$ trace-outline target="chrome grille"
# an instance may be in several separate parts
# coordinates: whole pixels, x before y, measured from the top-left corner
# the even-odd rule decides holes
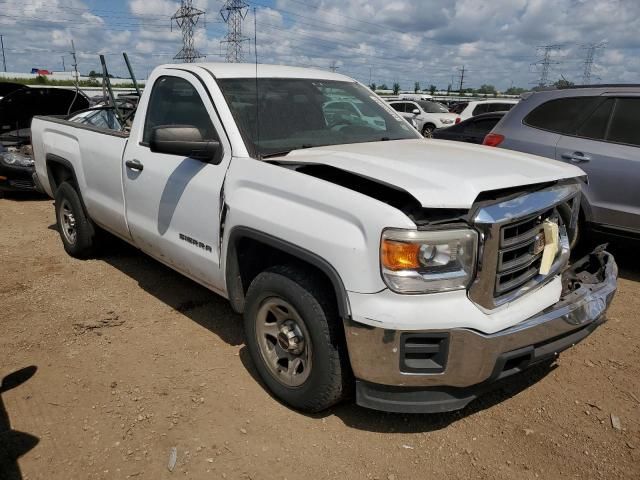
[[[521,195],[504,201],[480,207],[473,216],[474,225],[480,233],[480,248],[475,279],[469,289],[468,295],[472,301],[481,307],[489,310],[514,300],[556,276],[567,263],[569,256],[569,242],[565,226],[574,228],[578,217],[580,198],[580,185],[575,182],[568,182]],[[542,256],[542,252],[536,253],[534,247],[537,237],[543,230],[543,223],[548,219],[558,222],[560,235],[560,250],[547,276],[539,273]],[[567,204],[571,209],[571,218],[563,222],[556,208],[562,204]]]
[[[494,297],[498,297],[514,290],[536,277],[540,267],[543,252],[535,253],[535,246],[539,236],[543,231],[543,224],[545,220],[554,218],[553,208],[523,220],[502,226],[500,232],[500,247],[498,251],[498,263],[496,271],[496,279],[494,293]]]

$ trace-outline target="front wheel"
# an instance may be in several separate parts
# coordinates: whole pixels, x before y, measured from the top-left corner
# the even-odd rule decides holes
[[[325,286],[315,280],[309,272],[290,266],[277,266],[259,274],[252,282],[247,292],[244,319],[246,342],[249,352],[261,378],[278,399],[297,409],[309,412],[316,412],[326,409],[342,400],[350,384],[350,373],[345,343],[335,300]]]

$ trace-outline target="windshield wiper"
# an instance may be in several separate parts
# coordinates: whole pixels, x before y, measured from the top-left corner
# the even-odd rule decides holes
[[[287,150],[276,152],[260,155],[261,160],[262,159],[276,157],[281,156],[285,156],[294,150],[311,148],[316,146],[317,145],[303,144],[303,145]]]
[[[293,150],[293,149],[289,150],[285,150],[283,151],[266,154],[260,155],[260,158],[263,159],[270,158],[274,157],[285,156]]]

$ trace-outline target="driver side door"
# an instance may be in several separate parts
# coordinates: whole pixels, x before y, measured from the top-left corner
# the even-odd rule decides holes
[[[167,69],[154,80],[146,111],[139,111],[138,115],[144,116],[144,125],[138,131],[138,138],[131,138],[123,158],[123,175],[127,222],[134,242],[143,251],[187,276],[215,290],[221,291],[224,284],[220,269],[220,248],[221,192],[231,153],[230,145],[207,91],[199,79],[191,72]],[[215,160],[205,161],[182,155],[152,152],[149,145],[154,128],[161,126],[189,126],[197,128],[204,141],[219,141],[221,150]]]

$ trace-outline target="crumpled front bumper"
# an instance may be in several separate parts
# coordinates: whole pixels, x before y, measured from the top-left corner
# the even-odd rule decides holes
[[[345,324],[347,342],[352,366],[357,382],[357,403],[367,407],[389,411],[414,412],[434,412],[455,410],[463,407],[477,396],[489,384],[519,372],[535,364],[554,358],[562,351],[578,343],[605,321],[605,313],[616,291],[618,269],[612,255],[600,248],[577,262],[562,275],[564,293],[560,301],[533,317],[511,327],[493,334],[486,334],[466,328],[407,332],[377,328],[347,320]]]

